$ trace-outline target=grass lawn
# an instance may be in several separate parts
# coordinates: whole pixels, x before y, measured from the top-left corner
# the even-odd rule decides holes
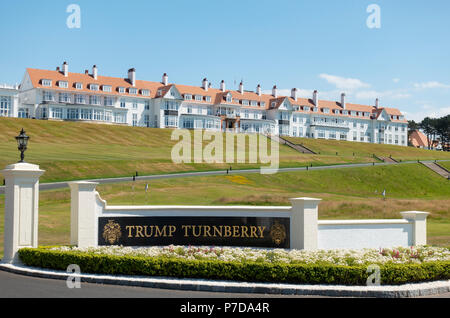
[[[337,151],[339,156],[348,157],[361,157],[372,157],[374,153],[377,157],[391,157],[397,160],[408,161],[424,160],[445,159],[450,159],[450,152],[435,151],[394,145],[387,145],[364,143],[336,140],[314,139],[295,137],[286,137],[284,138],[296,144],[301,144],[321,155],[336,155]]]
[[[15,137],[23,127],[30,137],[29,148],[25,154],[27,161],[40,165],[47,172],[41,177],[40,182],[45,182],[126,176],[132,176],[137,170],[140,175],[170,173],[188,171],[200,171],[226,169],[231,165],[235,169],[259,168],[268,164],[249,163],[248,138],[246,152],[246,163],[223,164],[193,163],[184,163],[176,164],[172,162],[171,155],[172,147],[179,141],[171,139],[172,130],[72,122],[44,121],[40,120],[9,118],[0,118],[0,168],[18,160],[18,153]],[[379,155],[389,152],[391,148],[396,150],[393,154],[394,158],[402,152],[405,159],[411,151],[415,154],[420,154],[420,159],[450,159],[450,153],[446,153],[416,149],[406,147],[365,144],[361,143],[330,141],[334,144],[327,147],[327,152],[323,152],[319,155],[302,154],[284,145],[280,145],[279,150],[280,167],[292,167],[310,165],[322,165],[367,162],[373,162],[371,147],[380,151]],[[315,149],[322,144],[324,140],[304,139]],[[348,149],[363,149],[353,156]],[[203,146],[209,145],[210,141],[205,141]]]
[[[319,206],[319,219],[359,219],[402,218],[398,212],[412,210],[426,211],[431,213],[428,220],[428,243],[443,246],[450,246],[450,186],[446,180],[420,164],[406,164],[404,165],[339,169],[316,171],[304,171],[264,175],[256,174],[198,177],[149,181],[149,191],[147,196],[144,191],[146,182],[135,182],[133,192],[131,183],[123,183],[99,185],[97,189],[102,197],[111,205],[147,205],[289,205],[289,198],[305,196],[323,199]],[[40,192],[39,245],[70,244],[70,190],[60,190],[44,191]],[[0,196],[0,231],[3,231],[4,196]],[[383,200],[380,193],[386,188],[387,199]],[[3,247],[3,234],[0,232],[0,248]]]

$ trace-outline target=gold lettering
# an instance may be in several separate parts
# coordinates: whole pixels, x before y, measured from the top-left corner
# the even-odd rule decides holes
[[[210,231],[210,227],[209,225],[205,225],[204,228],[204,235],[202,236],[207,237],[211,237]]]
[[[183,228],[185,232],[184,237],[188,237],[189,236],[188,233],[188,229],[191,228],[191,225],[182,225],[182,229]]]
[[[239,227],[240,226],[236,225],[234,226],[233,227],[233,237],[240,237],[239,232]]]
[[[153,229],[154,227],[152,224],[150,227],[151,230],[149,235],[147,230],[148,228],[148,226],[144,226],[144,231],[145,237],[152,237],[153,233]]]
[[[173,234],[176,230],[176,226],[172,225],[170,225],[169,228],[169,237],[173,237]]]
[[[248,227],[246,226],[241,226],[241,237],[249,237],[247,231],[248,231]]]
[[[231,230],[231,226],[224,226],[225,234],[224,232],[224,237],[230,237],[232,234]]]
[[[164,225],[162,229],[162,230],[158,227],[160,226],[155,226],[156,231],[155,232],[155,237],[165,237],[167,236],[166,231],[166,225]]]
[[[192,230],[193,236],[195,237],[199,237],[201,234],[201,226],[199,226],[193,225]],[[199,229],[198,234],[196,232],[196,228],[198,228]]]
[[[251,232],[250,236],[251,238],[256,237],[257,239],[257,227],[255,226],[250,226],[250,234]]]
[[[220,238],[221,236],[222,238],[222,230],[223,226],[221,225],[219,226],[220,230],[220,232],[217,226],[213,226],[213,234],[214,232],[213,236],[216,237],[216,232]]]
[[[132,237],[132,229],[136,228],[134,227],[136,226],[126,226],[126,230],[128,230],[128,236],[129,238]]]
[[[264,229],[267,227],[263,226],[262,227],[260,226],[258,227],[260,234],[260,238],[264,238],[263,231],[264,233]]]
[[[135,237],[144,237],[143,233],[142,235],[143,227],[141,226],[136,226],[136,233]]]

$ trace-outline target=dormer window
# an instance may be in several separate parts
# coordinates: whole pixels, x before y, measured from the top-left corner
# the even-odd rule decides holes
[[[249,101],[247,100],[242,100],[242,105],[247,106],[249,105]]]
[[[118,91],[120,94],[124,94],[125,92],[125,88],[123,87],[118,87]]]
[[[308,106],[304,106],[303,109],[305,111],[310,111],[310,107]]]
[[[257,101],[252,101],[254,100],[250,101],[250,105],[253,106],[257,106]]]
[[[318,112],[318,109],[319,108],[315,107],[312,109],[314,112]]]
[[[81,83],[75,83],[75,88],[79,90],[83,89],[83,84]]]
[[[111,92],[112,90],[112,86],[108,85],[103,85],[102,89],[103,89],[104,92]]]
[[[202,101],[202,96],[200,95],[195,95],[195,101]]]
[[[272,106],[273,108],[276,106],[276,102],[272,102],[271,104],[271,108]]]
[[[99,85],[97,84],[90,84],[89,86],[90,90],[94,91],[98,91],[99,89]]]
[[[263,107],[265,107],[265,102],[260,102],[260,106]]]
[[[239,104],[240,102],[240,100],[239,99],[235,99],[233,100],[234,102]]]
[[[350,115],[351,113],[351,116],[357,116],[357,112],[353,111],[351,111]]]
[[[232,101],[232,97],[229,93],[226,97],[226,102],[227,102],[231,103]]]
[[[150,94],[150,90],[146,89],[142,89],[144,90],[141,90],[142,95],[145,96],[149,96]]]
[[[190,94],[185,94],[184,97],[185,100],[192,100],[192,95]]]
[[[46,79],[42,79],[42,86],[51,87],[52,85],[52,80]]]
[[[136,95],[138,91],[136,88],[129,88],[128,90],[130,95],[131,94]]]
[[[211,102],[211,96],[205,96],[205,101],[207,102]]]
[[[59,87],[62,88],[68,88],[68,82],[66,81],[59,81],[58,84]]]
[[[335,114],[339,114],[339,110],[337,109],[335,109],[334,112]]]
[[[347,110],[343,110],[342,113],[344,115],[348,115],[348,111]]]

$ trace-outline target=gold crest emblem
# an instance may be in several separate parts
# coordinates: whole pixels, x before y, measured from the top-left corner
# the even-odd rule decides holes
[[[107,224],[104,226],[103,233],[103,237],[107,243],[111,244],[111,245],[119,241],[120,238],[122,234],[121,232],[121,228],[119,224],[114,222],[113,220],[109,220]]]
[[[270,235],[272,239],[273,242],[277,245],[279,245],[285,241],[286,237],[286,231],[285,226],[276,221],[274,225],[273,224],[270,230]]]

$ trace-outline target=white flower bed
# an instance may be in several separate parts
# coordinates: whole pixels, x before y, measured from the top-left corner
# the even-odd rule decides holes
[[[105,246],[93,248],[61,247],[52,248],[52,250],[64,251],[85,252],[95,254],[101,254],[123,256],[159,257],[204,260],[236,261],[241,262],[251,261],[275,263],[302,263],[306,264],[323,263],[342,265],[373,264],[396,263],[418,263],[436,261],[450,261],[450,251],[448,248],[430,247],[429,246],[421,247],[382,249],[342,250],[324,250],[310,251],[298,250],[242,248],[220,247],[195,247],[175,246],[174,245],[163,247],[147,247],[139,248],[116,246]]]

